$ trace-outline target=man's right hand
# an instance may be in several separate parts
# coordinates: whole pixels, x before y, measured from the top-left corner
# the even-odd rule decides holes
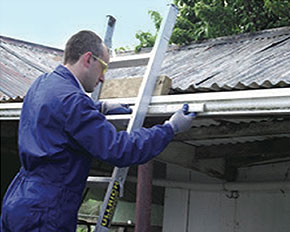
[[[177,134],[185,131],[189,129],[190,129],[191,126],[194,118],[195,118],[196,114],[192,112],[188,112],[189,108],[188,104],[184,104],[182,109],[178,110],[175,114],[173,114],[169,120],[169,121],[164,122],[170,124],[175,134]]]

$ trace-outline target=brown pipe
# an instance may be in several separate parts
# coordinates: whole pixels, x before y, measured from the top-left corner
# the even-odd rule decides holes
[[[149,232],[151,228],[151,212],[152,190],[152,186],[153,166],[153,162],[152,160],[147,163],[143,165],[139,165],[138,168],[138,179],[137,186],[136,207],[136,221],[135,232]]]

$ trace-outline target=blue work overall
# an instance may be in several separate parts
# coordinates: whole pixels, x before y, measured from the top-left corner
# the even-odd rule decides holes
[[[1,232],[56,231],[75,231],[77,222],[77,213],[81,203],[81,196],[84,189],[89,172],[92,158],[96,158],[100,160],[119,167],[123,167],[147,162],[159,154],[168,144],[174,136],[173,130],[169,124],[155,126],[149,129],[141,128],[129,134],[125,131],[117,132],[113,125],[107,121],[105,117],[100,111],[100,104],[95,104],[82,90],[73,74],[65,66],[59,65],[53,72],[42,75],[33,83],[24,100],[19,127],[19,153],[22,166],[20,171],[14,179],[7,191],[2,204],[1,227]]]

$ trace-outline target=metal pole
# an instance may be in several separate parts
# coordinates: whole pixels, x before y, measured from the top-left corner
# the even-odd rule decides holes
[[[112,48],[112,38],[114,30],[116,20],[113,16],[109,15],[107,15],[108,19],[107,28],[105,35],[104,42],[107,47],[107,48],[111,50]]]
[[[288,180],[283,181],[259,182],[226,182],[222,183],[221,180],[216,180],[220,183],[207,183],[193,182],[179,181],[167,179],[152,179],[152,185],[161,187],[177,189],[183,189],[195,191],[206,192],[219,192],[230,191],[251,192],[264,191],[277,192],[290,191],[290,181]],[[98,177],[89,177],[88,182],[88,186],[93,188],[98,180]],[[128,176],[126,180],[133,183],[137,183],[138,179],[133,176]]]
[[[114,30],[116,20],[113,16],[109,15],[107,15],[108,19],[107,27],[105,35],[104,42],[106,46],[110,51],[112,47],[112,38]],[[98,101],[101,91],[102,87],[102,83],[100,81],[99,83],[96,87],[91,95],[94,101]]]
[[[152,188],[153,166],[153,161],[151,160],[145,164],[138,167],[138,179],[137,186],[136,207],[136,221],[135,232],[148,232],[150,231],[151,221],[151,214],[152,192]]]

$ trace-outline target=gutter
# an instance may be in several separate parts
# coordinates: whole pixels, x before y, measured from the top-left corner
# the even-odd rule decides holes
[[[290,88],[274,88],[272,89],[249,90],[209,93],[181,94],[177,95],[173,95],[153,96],[150,103],[146,117],[168,117],[181,108],[184,103],[188,103],[189,105],[190,111],[197,112],[197,118],[226,117],[233,117],[240,116],[244,117],[265,116],[290,116]],[[0,120],[19,120],[22,104],[23,103],[0,103]],[[101,101],[106,101],[114,103],[125,103],[130,105],[134,111],[135,98],[116,98],[114,99],[101,99]],[[130,119],[132,115],[110,115],[106,118],[111,121],[120,120],[125,121]]]

